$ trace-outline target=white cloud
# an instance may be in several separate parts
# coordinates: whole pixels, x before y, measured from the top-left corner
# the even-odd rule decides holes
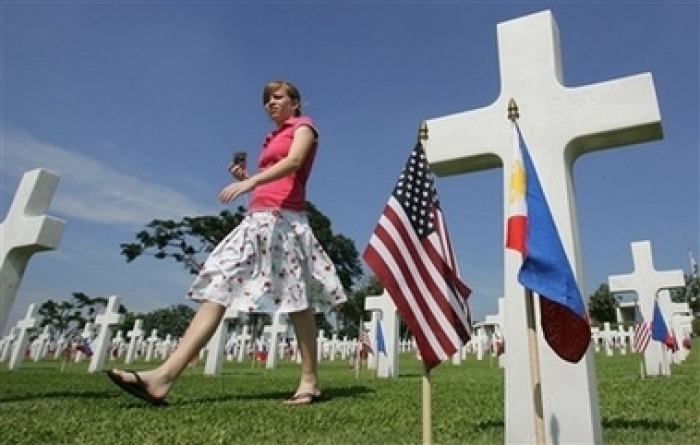
[[[94,223],[118,225],[140,226],[156,218],[163,219],[179,219],[186,215],[199,215],[217,213],[216,208],[206,208],[187,196],[167,186],[143,180],[131,175],[120,172],[98,161],[71,150],[39,141],[26,131],[10,130],[2,134],[3,146],[2,170],[5,177],[19,177],[26,171],[41,167],[58,173],[61,177],[51,208],[55,211],[66,216]]]

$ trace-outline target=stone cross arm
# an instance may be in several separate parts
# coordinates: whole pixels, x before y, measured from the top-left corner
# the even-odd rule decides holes
[[[7,215],[2,224],[3,230],[1,237],[3,250],[8,251],[15,249],[30,254],[35,252],[55,249],[59,243],[64,229],[65,221],[46,215],[50,203],[60,178],[54,173],[44,169],[37,169],[26,173],[21,181]]]
[[[546,12],[498,25],[498,31],[501,92],[496,101],[486,107],[427,120],[428,138],[425,144],[427,156],[434,172],[441,176],[477,171],[504,166],[511,155],[510,122],[507,115],[510,98],[515,99],[520,109],[519,123],[528,141],[546,140],[549,147],[559,147],[565,151],[563,159],[569,167],[581,155],[591,151],[659,139],[663,136],[660,114],[651,75],[647,73],[593,84],[573,87],[564,87],[557,29],[550,12]],[[544,156],[562,156],[559,151]]]

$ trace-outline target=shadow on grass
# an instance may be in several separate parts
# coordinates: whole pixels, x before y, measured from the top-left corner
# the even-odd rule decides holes
[[[114,397],[114,394],[110,394],[104,391],[67,391],[50,392],[45,392],[33,394],[27,394],[0,398],[0,404],[9,403],[20,402],[34,400],[61,399],[110,399]]]
[[[475,425],[475,430],[491,430],[496,429],[501,430],[505,428],[505,424],[504,420],[488,420],[484,421],[478,421]]]
[[[630,420],[622,418],[613,418],[609,419],[603,419],[602,424],[605,429],[630,429],[653,430],[659,430],[674,431],[679,429],[680,425],[675,422],[670,422],[657,420],[643,419]]]
[[[197,405],[215,403],[222,403],[240,401],[273,401],[280,402],[289,398],[293,394],[290,392],[275,391],[251,394],[218,394],[202,397],[190,398],[172,403],[170,406],[178,406]],[[350,386],[352,387],[332,388],[324,388],[322,397],[313,403],[315,404],[328,402],[334,399],[356,397],[377,392],[375,390],[362,386]],[[130,409],[137,408],[152,408],[150,405],[139,402],[137,402],[125,407]]]
[[[235,400],[262,400],[279,401],[287,399],[293,394],[288,391],[274,391],[272,392],[266,392],[250,394],[240,394],[220,395],[209,397],[192,399],[192,400],[177,404],[197,404],[207,402],[221,402]],[[324,388],[322,391],[322,396],[316,403],[320,403],[329,401],[333,399],[344,398],[350,398],[377,392],[364,386],[355,385],[355,386],[335,388]]]

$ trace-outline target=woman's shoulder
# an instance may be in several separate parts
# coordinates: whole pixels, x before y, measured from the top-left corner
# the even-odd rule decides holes
[[[314,121],[310,116],[304,115],[300,115],[302,116],[296,116],[292,117],[287,120],[287,124],[291,125],[293,127],[297,127],[301,125],[306,125],[315,126]]]

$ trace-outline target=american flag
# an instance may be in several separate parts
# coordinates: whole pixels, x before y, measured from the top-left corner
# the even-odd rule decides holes
[[[369,353],[373,353],[373,350],[371,344],[370,338],[367,332],[368,331],[362,330],[360,333],[360,339],[361,351],[367,352]]]
[[[471,290],[461,281],[432,175],[422,145],[418,143],[411,154],[364,252],[363,257],[390,295],[415,338],[418,349],[428,371],[454,354],[462,344],[466,344],[471,337],[471,320],[467,300]]]
[[[644,353],[650,341],[651,337],[651,333],[650,324],[645,322],[640,322],[635,325],[634,334],[634,340],[635,350],[640,353]]]

